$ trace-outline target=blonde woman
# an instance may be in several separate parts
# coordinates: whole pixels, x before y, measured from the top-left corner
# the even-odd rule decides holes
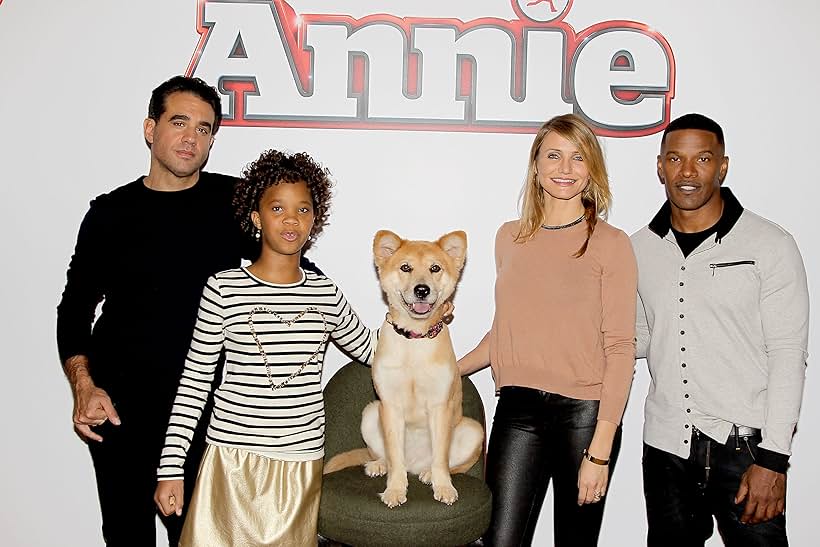
[[[548,485],[553,482],[555,545],[597,545],[606,493],[620,443],[620,424],[632,379],[634,364],[634,328],[637,275],[636,264],[628,236],[604,221],[611,201],[607,172],[599,142],[589,127],[576,115],[562,115],[549,120],[538,131],[531,148],[526,182],[522,193],[521,218],[502,225],[496,234],[496,259],[495,312],[492,327],[476,348],[458,362],[463,375],[491,366],[499,396],[488,447],[487,481],[493,494],[493,516],[484,545],[530,545]]]

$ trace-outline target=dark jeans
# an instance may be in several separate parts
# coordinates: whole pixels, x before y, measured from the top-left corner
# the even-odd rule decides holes
[[[140,547],[156,545],[156,519],[158,512],[152,498],[157,484],[156,472],[168,422],[167,417],[148,419],[138,413],[118,405],[117,409],[123,423],[118,427],[107,422],[102,426],[94,428],[103,438],[102,442],[89,441],[89,447],[94,465],[102,517],[102,533],[107,546],[112,547],[129,546]],[[209,414],[205,414],[186,460],[184,508],[188,507],[204,445],[202,422],[206,422]],[[161,517],[169,537],[169,545],[177,547],[185,514],[181,516]]]
[[[490,527],[484,536],[484,545],[507,547],[531,544],[543,501],[551,479],[554,486],[554,533],[556,546],[593,546],[597,544],[604,510],[604,501],[578,506],[578,474],[584,448],[588,448],[596,428],[599,400],[578,400],[525,387],[502,387],[489,440],[486,479],[493,496],[493,509]],[[619,449],[621,432],[619,426],[612,449],[610,468],[611,474]]]
[[[757,446],[761,439],[759,434],[747,438],[731,436],[725,445],[710,438],[701,432],[696,431],[692,433],[690,458],[686,459],[644,444],[643,473],[648,523],[648,547],[702,547],[713,532],[713,515],[717,523],[719,532],[726,547],[783,547],[788,546],[785,515],[781,515],[770,521],[754,525],[747,525],[740,522],[745,503],[735,504],[734,500],[743,474],[754,461]]]

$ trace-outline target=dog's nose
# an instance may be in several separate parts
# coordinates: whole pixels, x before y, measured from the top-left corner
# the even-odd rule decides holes
[[[430,294],[430,290],[429,286],[422,284],[414,286],[414,293],[417,298],[421,299],[426,298]]]

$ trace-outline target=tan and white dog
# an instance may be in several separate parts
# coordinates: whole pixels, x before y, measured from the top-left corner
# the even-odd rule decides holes
[[[363,410],[361,431],[368,448],[339,454],[326,463],[325,473],[363,463],[366,474],[372,477],[387,475],[387,486],[380,499],[389,507],[401,505],[407,500],[408,472],[419,475],[419,480],[432,486],[435,499],[449,505],[458,499],[450,474],[466,472],[477,461],[483,449],[484,429],[478,422],[462,415],[462,383],[444,316],[466,258],[467,239],[463,231],[450,232],[434,242],[404,240],[392,232],[383,230],[374,235],[373,249],[380,282],[390,308],[382,327],[372,369],[373,382],[380,399],[371,403]]]

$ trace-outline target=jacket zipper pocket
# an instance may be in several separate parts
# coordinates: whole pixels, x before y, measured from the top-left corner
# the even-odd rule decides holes
[[[743,260],[739,261],[728,262],[718,263],[713,263],[709,264],[710,269],[711,267],[713,278],[717,268],[722,268],[743,265],[755,265],[756,262],[753,260]]]

